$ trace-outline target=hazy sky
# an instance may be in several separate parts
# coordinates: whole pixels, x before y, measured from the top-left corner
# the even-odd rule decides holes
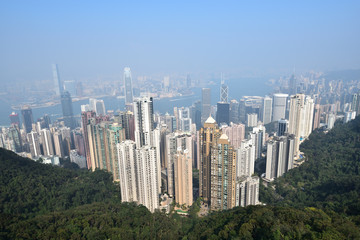
[[[222,72],[233,76],[251,74],[260,75],[272,73],[291,73],[295,64],[297,71],[360,68],[360,1],[196,1],[122,1],[66,1],[62,0],[30,1],[9,0],[0,2],[0,82],[19,80],[33,81],[52,78],[51,63],[58,63],[63,78],[78,80],[100,76],[121,76],[123,67],[130,66],[134,74],[143,75],[181,73],[200,74],[216,74]]]

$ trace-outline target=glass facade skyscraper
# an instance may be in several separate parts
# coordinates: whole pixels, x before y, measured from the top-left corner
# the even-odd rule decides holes
[[[131,72],[130,68],[126,67],[125,69],[124,67],[124,77],[125,95],[125,103],[127,103],[128,104],[133,102],[133,94],[132,81]]]
[[[62,107],[63,117],[65,124],[65,126],[69,127],[73,130],[76,126],[75,121],[73,114],[72,100],[71,96],[69,92],[66,91],[61,94],[61,103]]]

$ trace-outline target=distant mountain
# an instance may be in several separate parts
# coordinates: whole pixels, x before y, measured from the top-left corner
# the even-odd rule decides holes
[[[173,213],[169,215],[160,212],[150,213],[144,206],[138,206],[134,203],[120,203],[119,187],[112,182],[111,175],[103,171],[89,172],[85,170],[71,170],[38,163],[18,156],[11,152],[0,149],[0,239],[360,239],[360,181],[359,177],[360,165],[360,117],[344,125],[337,125],[327,134],[316,130],[301,147],[308,160],[298,168],[291,170],[268,187],[261,187],[261,201],[265,202],[267,206],[252,206],[244,208],[239,207],[226,211],[210,213],[207,217],[199,218],[196,213],[199,208],[199,200],[194,204],[188,217],[183,217]]]

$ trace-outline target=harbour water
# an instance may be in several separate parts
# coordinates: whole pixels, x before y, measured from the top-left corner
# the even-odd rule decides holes
[[[272,88],[266,84],[268,79],[264,78],[246,78],[242,79],[234,79],[226,82],[229,88],[229,100],[234,99],[239,99],[243,96],[248,95],[254,95],[263,96],[272,92]],[[194,88],[191,90],[195,93],[190,96],[181,96],[170,98],[154,99],[154,111],[161,113],[168,113],[172,114],[174,107],[187,107],[192,105],[196,101],[201,99],[201,88]],[[58,104],[53,106],[36,108],[33,109],[33,116],[35,120],[41,117],[45,114],[48,114],[52,120],[62,116],[61,104]],[[10,124],[9,119],[9,114],[14,111],[20,115],[20,110],[13,110],[10,105],[5,102],[0,100],[0,126],[7,126]],[[106,110],[124,110],[125,106],[124,99],[113,96],[103,97]],[[219,91],[220,83],[208,86],[211,90],[212,105],[219,101],[220,89]],[[73,102],[73,110],[75,116],[80,116],[81,111],[80,106],[89,103],[87,99]]]

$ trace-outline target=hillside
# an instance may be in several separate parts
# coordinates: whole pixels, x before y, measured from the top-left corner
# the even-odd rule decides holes
[[[317,130],[301,145],[301,149],[305,154],[307,161],[298,168],[293,169],[282,177],[274,181],[271,187],[262,189],[261,194],[261,201],[274,205],[281,206],[289,206],[299,208],[310,206],[319,208],[329,212],[333,211],[350,217],[359,225],[360,205],[360,117],[344,125],[339,124],[326,134]]]

